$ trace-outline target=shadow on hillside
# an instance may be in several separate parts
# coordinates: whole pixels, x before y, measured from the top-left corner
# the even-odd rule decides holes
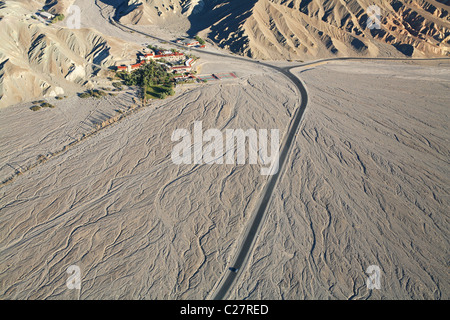
[[[251,11],[257,1],[258,0],[247,0],[229,1],[226,5],[215,7],[221,2],[217,1],[205,0],[205,4],[203,9],[200,13],[191,15],[189,19],[191,26],[187,32],[189,36],[193,37],[200,31],[210,27],[211,29],[211,37],[217,37],[217,39],[222,39],[227,38],[232,33],[236,32],[240,23],[246,19],[251,15]]]
[[[191,27],[186,31],[189,37],[194,37],[201,31],[210,28],[209,38],[214,40],[225,46],[229,45],[231,50],[237,52],[242,50],[245,46],[247,40],[243,33],[241,26],[245,21],[252,14],[252,10],[258,0],[232,0],[227,2],[216,0],[204,0],[204,4],[202,9],[199,13],[191,14],[188,18]],[[125,14],[139,6],[135,4],[127,8],[128,0],[99,0],[103,3],[115,7],[116,11],[114,19],[118,19]],[[193,8],[194,13],[196,8]]]
[[[104,3],[104,4],[112,6],[117,9],[119,7],[128,2],[127,0],[100,0],[100,2]]]
[[[128,1],[126,0],[98,0],[101,2],[107,5],[111,6],[115,8],[115,14],[113,18],[116,20],[120,19],[120,17],[132,11],[138,7],[142,3],[134,4],[133,4],[128,7],[127,6]]]

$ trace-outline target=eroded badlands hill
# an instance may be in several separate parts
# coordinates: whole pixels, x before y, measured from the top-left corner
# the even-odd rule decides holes
[[[328,56],[363,55],[367,56],[390,55],[427,56],[446,56],[449,52],[449,7],[444,1],[422,0],[389,0],[353,0],[349,1],[331,0],[247,0],[234,1],[200,0],[193,1],[159,0],[117,1],[117,16],[123,23],[142,24],[162,24],[169,26],[175,21],[186,20],[190,22],[191,27],[188,32],[192,34],[199,32],[207,33],[211,39],[222,47],[250,57],[269,59],[309,59]],[[371,30],[367,28],[367,9],[372,5],[377,5],[381,10],[381,30]]]
[[[89,85],[90,78],[102,70],[106,70],[132,46],[120,40],[105,36],[93,29],[70,29],[60,25],[49,25],[35,18],[35,11],[42,7],[37,3],[33,3],[9,1],[0,1],[0,58],[0,108],[16,103],[43,96],[53,96],[79,90],[83,86]]]

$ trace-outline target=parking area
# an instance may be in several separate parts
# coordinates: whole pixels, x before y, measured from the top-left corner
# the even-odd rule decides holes
[[[219,73],[215,74],[207,75],[201,75],[196,77],[201,80],[211,81],[224,80],[231,79],[235,79],[238,77],[233,73]]]
[[[213,76],[214,76],[220,80],[229,79],[234,79],[238,77],[233,73],[220,73],[218,74],[213,74]]]
[[[201,76],[197,76],[197,78],[201,80],[212,81],[218,80],[217,78],[212,75],[205,75]]]

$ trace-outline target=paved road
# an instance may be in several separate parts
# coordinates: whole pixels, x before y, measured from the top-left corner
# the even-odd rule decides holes
[[[232,262],[226,269],[221,279],[213,296],[215,300],[225,299],[235,281],[246,264],[265,217],[273,192],[278,181],[284,170],[284,166],[301,123],[308,101],[308,96],[306,88],[299,78],[290,71],[295,68],[302,67],[324,62],[351,60],[373,60],[388,61],[411,60],[419,60],[423,61],[432,60],[443,60],[450,61],[450,58],[417,59],[405,58],[365,58],[353,57],[333,58],[323,59],[286,67],[279,67],[266,63],[243,57],[239,57],[192,48],[188,48],[182,45],[168,41],[126,26],[110,18],[110,23],[157,40],[161,42],[168,42],[182,49],[188,49],[210,55],[238,60],[260,65],[274,70],[281,73],[291,81],[296,87],[300,94],[299,105],[295,112],[286,135],[281,146],[279,165],[279,169],[277,173],[269,177],[268,181],[263,190],[259,201],[252,216],[251,221],[248,225],[243,238],[242,238],[235,257]],[[238,273],[228,270],[229,266],[238,269]]]
[[[264,188],[262,195],[255,212],[239,248],[238,253],[232,264],[233,267],[240,269],[244,267],[256,239],[265,216],[265,213],[271,199],[273,191],[280,176],[293,141],[296,135],[308,101],[308,95],[305,87],[299,79],[290,72],[293,67],[283,68],[242,57],[238,57],[191,48],[186,47],[172,42],[171,44],[183,49],[188,49],[215,56],[243,61],[274,69],[284,75],[295,84],[298,89],[301,96],[299,106],[296,110],[292,119],[290,125],[287,135],[284,139],[281,148],[279,162],[279,169],[276,174],[270,176],[268,182]],[[222,280],[219,288],[214,296],[214,299],[224,299],[238,274],[233,272],[229,271],[227,265],[226,275]],[[147,36],[161,42],[170,42],[168,41],[148,34],[121,24],[110,18],[110,22],[121,27]]]
[[[264,63],[260,64],[280,72],[293,82],[298,89],[301,95],[299,107],[296,110],[285,140],[281,148],[279,164],[279,170],[275,175],[271,176],[262,193],[260,201],[256,207],[253,217],[245,233],[245,235],[237,251],[237,255],[230,266],[239,269],[238,274],[227,269],[213,297],[215,300],[225,299],[230,289],[241,271],[246,264],[249,257],[263,221],[274,190],[277,182],[283,173],[285,162],[288,156],[300,126],[308,101],[308,93],[303,83],[291,71],[293,68],[304,67],[322,62],[329,62],[339,60],[412,60],[410,59],[380,58],[331,58],[329,59],[324,59],[283,68],[277,67]],[[435,59],[414,59],[417,60],[445,60],[450,61],[448,58],[439,58]]]

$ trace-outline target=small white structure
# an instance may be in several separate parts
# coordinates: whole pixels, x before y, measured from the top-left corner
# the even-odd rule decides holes
[[[54,18],[54,15],[47,12],[40,12],[39,14],[46,19],[50,20]]]
[[[186,39],[182,41],[182,44],[189,47],[199,45],[199,41],[191,39]]]
[[[189,59],[185,62],[185,66],[190,67],[192,67],[192,62],[193,64],[194,59],[191,58]]]

